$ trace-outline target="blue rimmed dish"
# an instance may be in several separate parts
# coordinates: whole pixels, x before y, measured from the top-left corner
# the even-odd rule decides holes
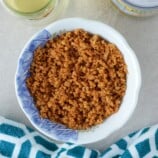
[[[53,23],[36,34],[30,39],[24,47],[19,58],[18,63],[17,69],[15,77],[15,83],[16,95],[20,106],[24,113],[35,128],[48,137],[56,140],[64,142],[68,142],[80,144],[85,144],[95,142],[107,137],[112,133],[120,128],[125,124],[132,114],[136,106],[140,88],[141,82],[141,77],[140,68],[136,57],[133,51],[129,46],[124,38],[115,30],[109,26],[100,22],[78,18],[70,18],[66,19],[60,20]],[[56,34],[60,34],[61,31],[69,31],[77,28],[81,28],[91,33],[99,35],[110,42],[115,44],[119,48],[123,55],[128,68],[127,85],[127,89],[121,105],[119,111],[108,118],[101,124],[87,130],[74,130],[67,128],[63,125],[41,118],[38,111],[28,90],[25,83],[26,79],[29,75],[29,70],[33,57],[34,50],[39,46],[44,46],[45,43]]]

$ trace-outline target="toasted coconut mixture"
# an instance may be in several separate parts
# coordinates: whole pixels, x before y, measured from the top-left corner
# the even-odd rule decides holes
[[[80,29],[75,29],[77,30],[70,31],[57,36],[46,43],[44,47],[39,47],[35,50],[33,60],[30,69],[30,75],[26,80],[27,86],[34,100],[36,106],[42,118],[45,118],[55,122],[63,124],[69,128],[79,130],[87,129],[93,126],[101,123],[108,117],[118,111],[119,108],[126,90],[127,71],[127,67],[122,54],[114,44],[108,42],[100,36],[89,33],[87,31]]]

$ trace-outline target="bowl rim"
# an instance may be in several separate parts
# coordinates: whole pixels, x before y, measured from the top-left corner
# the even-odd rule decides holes
[[[76,141],[71,143],[82,144],[87,144],[96,142],[106,138],[111,134],[115,132],[125,125],[129,119],[132,115],[136,107],[138,99],[140,89],[141,85],[141,72],[139,64],[136,56],[134,52],[128,44],[124,37],[117,31],[108,25],[98,21],[81,18],[75,17],[77,18],[67,18],[56,21],[52,23],[43,29],[41,30],[46,30],[52,34],[52,32],[51,28],[54,26],[60,24],[58,23],[71,22],[82,22],[95,25],[101,26],[107,28],[118,37],[124,46],[128,49],[131,54],[130,54],[134,61],[135,66],[137,70],[136,76],[137,80],[137,84],[136,88],[135,93],[132,109],[129,113],[125,120],[122,121],[118,124],[114,124],[116,125],[112,127],[110,131],[106,133],[106,135],[103,134],[103,135],[98,138],[96,137],[92,138],[94,139],[81,140],[79,136],[79,139]],[[15,90],[17,99],[20,107],[30,122],[38,131],[51,139],[54,139],[60,141],[62,140],[59,140],[48,133],[47,133],[40,128],[33,122],[26,111],[24,110],[22,101],[18,95],[17,86],[16,77],[18,73],[18,69],[20,65],[19,63],[19,59],[23,56],[23,53],[28,44],[42,31],[40,30],[32,36],[24,46],[22,50],[18,59],[17,70],[16,68],[15,79]],[[128,67],[128,63],[126,63],[127,65]],[[121,52],[123,51],[121,50],[120,50]],[[113,116],[114,115],[110,116],[113,117]],[[103,38],[105,38],[104,36]],[[77,29],[77,26],[76,27]]]

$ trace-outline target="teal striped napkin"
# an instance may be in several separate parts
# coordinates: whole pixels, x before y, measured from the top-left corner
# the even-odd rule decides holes
[[[121,139],[103,152],[104,153],[100,153],[96,150],[92,150],[79,145],[77,145],[70,143],[58,144],[60,143],[55,143],[37,132],[29,128],[24,125],[4,118],[5,117],[0,117],[0,158],[57,158],[158,158],[158,125],[153,126],[149,128],[145,128],[141,130],[132,133],[125,137]]]

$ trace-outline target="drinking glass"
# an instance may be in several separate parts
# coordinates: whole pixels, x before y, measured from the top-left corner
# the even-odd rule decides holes
[[[58,11],[58,14],[62,9],[63,3],[68,0],[0,0],[1,1],[3,6],[11,13],[18,16],[22,17],[26,19],[34,20],[41,19],[48,16],[49,14],[53,14],[55,17]]]

